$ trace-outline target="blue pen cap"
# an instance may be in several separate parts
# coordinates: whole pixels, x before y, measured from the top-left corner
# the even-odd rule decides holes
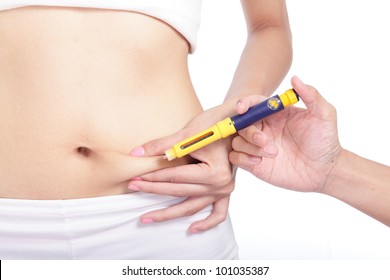
[[[284,93],[280,95],[281,96],[276,95],[265,100],[260,103],[249,108],[247,112],[241,115],[238,114],[231,117],[231,119],[234,123],[234,127],[235,127],[237,131],[247,127],[256,122],[284,109],[286,107],[294,104],[299,101],[299,97],[293,88]]]

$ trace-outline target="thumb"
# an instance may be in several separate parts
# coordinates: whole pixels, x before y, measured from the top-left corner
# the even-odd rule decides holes
[[[164,155],[165,151],[172,147],[175,144],[180,141],[184,139],[184,136],[182,131],[180,131],[176,133],[169,136],[164,137],[157,139],[155,139],[143,144],[143,145],[135,148],[130,151],[129,155],[135,157],[141,157],[160,156]]]
[[[334,112],[334,107],[329,103],[326,100],[314,87],[304,84],[298,77],[294,76],[291,81],[291,83],[295,91],[297,92],[309,111],[314,116],[322,118],[326,118]]]
[[[257,104],[266,98],[267,97],[256,94],[252,94],[250,95],[245,96],[241,98],[240,98],[236,104],[236,111],[238,114],[242,114],[248,111],[249,108]]]

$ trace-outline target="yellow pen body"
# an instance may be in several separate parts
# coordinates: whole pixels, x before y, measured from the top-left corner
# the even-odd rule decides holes
[[[218,140],[222,138],[225,138],[237,132],[236,131],[233,121],[229,118],[226,118],[213,126],[199,133],[176,144],[170,149],[165,152],[166,158],[169,160],[182,157],[197,150]]]

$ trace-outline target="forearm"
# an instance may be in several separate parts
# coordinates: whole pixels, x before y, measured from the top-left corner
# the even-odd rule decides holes
[[[271,25],[269,26],[259,27],[249,33],[247,42],[242,54],[227,95],[226,100],[233,98],[255,93],[267,96],[272,94],[286,75],[290,67],[292,60],[292,47],[290,30],[288,25]]]
[[[390,167],[381,164],[364,158],[345,150],[343,150],[323,190],[324,193],[334,197],[346,203],[389,226],[390,226]]]

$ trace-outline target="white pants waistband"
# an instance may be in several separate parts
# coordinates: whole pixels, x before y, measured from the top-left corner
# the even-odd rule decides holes
[[[92,198],[64,200],[34,200],[0,199],[0,259],[236,259],[238,251],[229,217],[225,222],[210,230],[199,234],[188,234],[187,229],[192,222],[203,219],[211,213],[211,206],[194,215],[165,222],[144,225],[139,222],[139,218],[142,214],[150,211],[167,207],[181,202],[184,198],[177,198],[169,196],[161,196],[142,193],[129,194]]]

